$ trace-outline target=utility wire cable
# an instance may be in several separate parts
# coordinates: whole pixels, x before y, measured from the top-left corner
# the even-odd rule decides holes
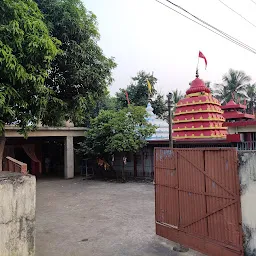
[[[200,23],[181,13],[167,5],[163,3],[158,0],[154,0],[156,1],[162,5],[170,9],[184,17],[197,24],[207,29],[220,36],[226,39],[226,37],[222,35],[207,27]]]
[[[197,19],[201,22],[204,23],[203,24],[202,24],[190,18],[174,9],[169,6],[164,4],[158,0],[155,0],[170,9],[178,13],[192,21],[205,28],[222,37],[244,48],[254,53],[256,53],[256,49],[254,49],[251,47],[247,45],[232,37],[218,29],[212,26],[206,22],[205,22],[199,18],[198,18],[183,8],[167,0],[169,2],[173,4],[187,13],[193,17]],[[207,27],[209,25],[211,27],[212,27],[214,30]],[[216,30],[220,33],[217,33],[215,30]]]
[[[250,48],[252,50],[256,52],[256,49],[255,49],[233,37],[217,28],[210,24],[206,22],[200,18],[194,15],[182,7],[174,3],[169,0],[165,0],[169,3],[180,9],[188,14],[194,18],[198,20],[207,26],[210,27],[215,30],[229,38],[236,41],[240,44],[246,47],[246,48]]]
[[[253,2],[256,6],[256,2],[253,0],[250,1]]]
[[[234,38],[223,32],[221,33],[214,31],[214,29],[212,29],[193,19],[172,8],[166,4],[165,4],[158,0],[155,0],[155,1],[164,6],[179,14],[184,17],[193,22],[201,26],[225,39],[247,50],[255,54],[256,54],[256,49],[253,48],[245,44]],[[217,31],[221,31],[219,30],[216,28]],[[182,6],[181,8],[183,9]],[[185,9],[184,10],[187,12]]]
[[[230,7],[225,3],[221,0],[217,0],[233,12],[238,15],[242,18],[247,22],[256,28],[256,25],[251,22],[246,18],[242,15]]]

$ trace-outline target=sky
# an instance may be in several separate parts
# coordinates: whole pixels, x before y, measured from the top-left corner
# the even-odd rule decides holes
[[[117,64],[117,68],[113,71],[114,82],[110,87],[110,92],[112,96],[121,88],[125,88],[131,81],[131,77],[135,76],[139,70],[144,70],[148,72],[153,72],[158,81],[156,88],[160,93],[165,94],[172,90],[178,89],[184,92],[189,86],[189,82],[194,80],[199,50],[206,56],[208,63],[206,71],[203,58],[199,62],[199,73],[201,79],[215,83],[220,83],[223,75],[231,68],[244,71],[252,77],[252,82],[256,82],[255,64],[256,55],[190,21],[153,0],[83,0],[85,7],[97,16],[99,30],[101,37],[99,44],[105,55],[109,57],[113,56]],[[174,3],[178,4],[195,15],[252,47],[256,49],[256,4],[251,0],[173,0]],[[255,25],[255,27],[224,6],[221,1],[238,12]],[[159,0],[169,5],[166,0]]]

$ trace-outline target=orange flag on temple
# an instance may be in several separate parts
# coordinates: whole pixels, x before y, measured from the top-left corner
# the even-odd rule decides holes
[[[198,58],[199,56],[199,58],[203,58],[205,62],[205,70],[207,66],[207,60],[203,53],[200,51],[199,52]]]

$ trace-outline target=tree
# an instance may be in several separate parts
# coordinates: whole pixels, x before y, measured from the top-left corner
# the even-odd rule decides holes
[[[255,83],[253,84],[248,84],[246,89],[247,99],[247,107],[250,113],[253,114],[256,108],[256,85]]]
[[[91,125],[85,137],[84,142],[80,143],[80,153],[90,156],[96,156],[108,160],[110,155],[116,152],[120,152],[124,155],[125,152],[136,152],[147,144],[146,138],[152,135],[155,131],[155,127],[147,122],[146,119],[147,114],[144,107],[130,105],[128,108],[124,108],[120,111],[106,110],[101,111],[97,117],[91,120]],[[124,180],[124,171],[123,169],[122,174]]]
[[[151,104],[154,110],[154,112],[159,118],[163,119],[163,120],[167,118],[168,114],[168,108],[167,101],[165,100],[163,95],[159,94],[157,94],[154,100],[152,100]]]
[[[180,91],[177,89],[175,90],[173,90],[172,93],[172,98],[171,102],[173,105],[177,105],[178,102],[183,98],[184,98],[184,94]]]
[[[153,76],[153,74],[147,73],[144,71],[139,71],[135,77],[132,77],[132,82],[128,85],[126,89],[119,89],[119,93],[118,91],[116,94],[118,105],[118,107],[121,109],[125,107],[127,107],[127,102],[125,92],[126,90],[129,96],[130,103],[135,105],[138,106],[144,106],[146,107],[148,100],[149,96],[148,95],[148,91],[147,80],[149,81],[152,87],[152,95],[150,96],[154,96],[156,92],[154,85],[156,84],[157,80],[158,79]]]
[[[152,103],[152,107],[154,108],[155,113],[159,113],[157,114],[161,119],[166,120],[169,122],[168,117],[168,104],[167,100],[164,100],[164,96],[159,94],[158,94],[155,99]],[[177,89],[171,91],[172,96],[171,99],[171,108],[172,114],[174,114],[176,107],[177,103],[183,98],[184,98],[184,94],[180,91]]]
[[[62,43],[61,48],[62,54],[57,56],[52,65],[52,69],[46,82],[46,86],[54,92],[54,96],[60,101],[56,102],[50,96],[47,108],[48,115],[43,118],[42,123],[53,121],[52,125],[57,125],[64,119],[70,119],[76,124],[82,124],[88,119],[88,115],[95,106],[97,101],[107,92],[107,88],[112,81],[111,71],[116,65],[113,58],[106,58],[97,43],[100,37],[97,26],[96,16],[85,8],[80,0],[36,0],[37,4],[44,15],[48,27],[52,36],[58,38]],[[58,122],[53,117],[59,116]],[[58,105],[58,110],[52,107]]]
[[[234,100],[242,100],[246,98],[246,88],[248,84],[251,80],[251,78],[242,71],[238,71],[236,70],[230,69],[228,73],[224,75],[222,79],[223,83],[221,84],[216,84],[216,89],[214,93],[215,97],[223,103],[229,102],[234,96]]]
[[[212,84],[210,81],[206,81],[205,84],[206,87],[210,89],[211,93],[213,93]]]
[[[0,8],[0,102],[0,171],[2,171],[2,160],[5,141],[5,124],[10,124],[14,123],[20,127],[20,132],[25,136],[28,131],[34,129],[41,118],[45,117],[45,110],[48,99],[51,95],[51,91],[43,85],[50,71],[51,63],[59,51],[60,42],[54,38],[50,36],[47,27],[42,19],[43,17],[36,4],[31,0],[2,0]]]
[[[109,93],[107,93],[97,100],[95,108],[93,105],[89,114],[89,116],[92,118],[94,118],[98,116],[101,110],[117,110],[117,98],[115,97],[110,96]],[[90,119],[88,119],[85,123],[86,128],[87,127],[90,126]]]
[[[130,103],[135,105],[137,106],[141,106],[146,107],[148,102],[149,96],[148,88],[147,84],[147,80],[149,81],[152,87],[152,92],[150,96],[152,97],[151,103],[154,108],[154,113],[159,116],[157,117],[163,118],[164,115],[166,110],[166,103],[164,100],[163,96],[156,91],[155,87],[156,81],[157,83],[157,78],[152,75],[154,74],[147,73],[144,71],[139,71],[135,77],[132,77],[132,82],[128,85],[126,89],[119,89],[119,92],[116,93],[117,103],[117,107],[120,109],[127,107],[127,103],[125,91],[127,91],[129,97]]]
[[[175,90],[174,90],[170,93],[172,93],[171,103],[172,107],[172,112],[174,115],[174,113],[176,109],[177,104],[183,97],[184,99],[184,94],[180,91],[177,89]]]

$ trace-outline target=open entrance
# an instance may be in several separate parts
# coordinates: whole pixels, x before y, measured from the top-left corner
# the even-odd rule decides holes
[[[7,138],[4,154],[4,159],[9,156],[17,160],[27,164],[28,172],[34,175],[38,178],[47,177],[53,177],[64,178],[64,137],[37,137],[35,138],[30,138],[26,139],[22,138]]]
[[[46,139],[42,145],[42,155],[43,165],[42,176],[45,177],[58,177],[63,178],[64,176],[64,139],[60,139],[56,140],[48,139],[47,141]]]

